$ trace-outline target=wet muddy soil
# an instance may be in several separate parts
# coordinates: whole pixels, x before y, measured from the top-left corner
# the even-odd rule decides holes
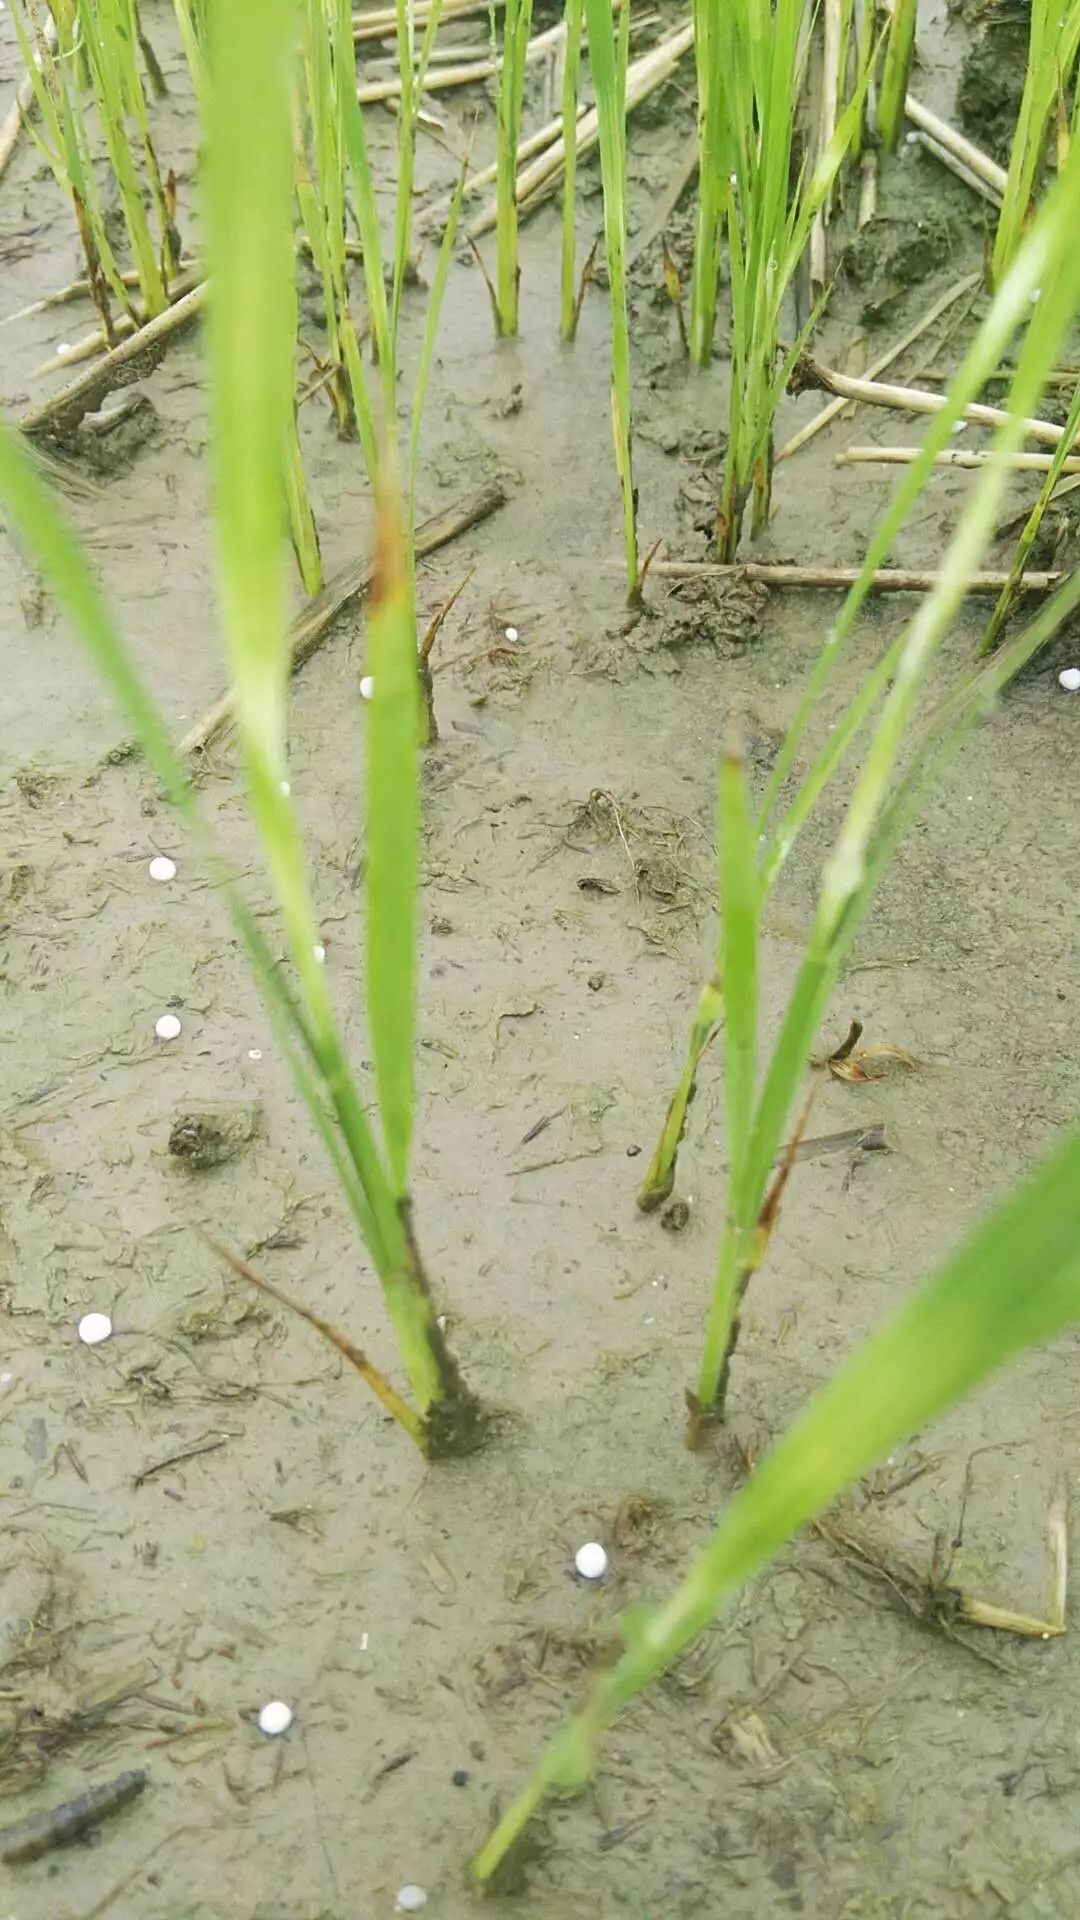
[[[35,571],[0,532],[3,681],[0,906],[0,1826],[137,1768],[149,1786],[84,1842],[3,1871],[0,1911],[16,1920],[382,1920],[405,1882],[424,1887],[433,1920],[468,1914],[463,1863],[616,1641],[622,1606],[667,1592],[767,1438],[1076,1113],[1075,706],[1056,686],[1067,636],[976,733],[895,859],[832,1007],[822,1041],[839,1041],[853,1017],[922,1064],[876,1085],[830,1085],[817,1112],[822,1133],[883,1124],[892,1151],[799,1165],[769,1262],[750,1295],[732,1389],[732,1435],[694,1457],[680,1443],[724,1199],[719,1059],[706,1062],[680,1163],[678,1232],[633,1206],[712,940],[713,788],[719,745],[737,721],[762,776],[797,703],[833,608],[821,594],[748,592],[693,599],[656,580],[647,617],[627,631],[617,565],[618,510],[607,423],[605,302],[591,294],[573,351],[557,342],[558,210],[546,207],[523,227],[522,338],[496,347],[480,274],[454,266],[426,434],[420,512],[432,513],[499,476],[508,505],[421,566],[424,619],[473,571],[439,638],[435,687],[441,738],[427,762],[416,1226],[468,1378],[507,1417],[488,1451],[460,1466],[425,1471],[353,1374],[294,1316],[228,1282],[195,1230],[200,1223],[394,1369],[376,1288],[267,1026],[229,922]],[[1024,1361],[885,1464],[844,1503],[841,1533],[914,1570],[907,1582],[878,1578],[836,1535],[795,1542],[610,1735],[593,1788],[550,1814],[523,1900],[493,1906],[550,1920],[801,1914],[859,1920],[1074,1916],[1080,1901],[1080,1686],[1072,1643],[944,1636],[926,1621],[936,1541],[954,1539],[965,1479],[971,1483],[953,1577],[985,1599],[1037,1614],[1045,1603],[1047,1505],[1059,1469],[1075,1484],[1080,1392],[1075,1335]],[[70,508],[176,735],[219,694],[199,340],[185,337],[144,384],[146,434]],[[290,747],[334,994],[358,1065],[366,1056],[360,993],[359,613],[350,607],[296,681]],[[699,558],[721,443],[726,366],[689,376],[653,249],[634,271],[642,541]],[[836,364],[868,358],[982,258],[984,209],[907,148],[882,180],[881,260],[920,232],[945,235],[897,271],[839,276],[820,348]],[[892,483],[887,470],[835,465],[848,441],[915,437],[910,423],[859,417],[835,425],[779,470],[766,558],[857,564]],[[27,139],[0,184],[3,311],[21,308],[74,276],[74,239]],[[359,458],[309,405],[304,440],[329,569],[363,551],[369,523]],[[774,1023],[797,963],[839,797],[801,847],[770,917],[764,1008]],[[634,134],[633,220],[644,228],[686,144],[692,83],[686,71]],[[268,929],[273,920],[228,742],[199,767],[202,801]],[[9,417],[49,389],[40,363],[91,320],[61,308],[4,329],[1,385]],[[936,478],[897,546],[902,564],[933,566],[967,485],[955,471]],[[824,729],[911,608],[894,598],[870,606],[838,675]],[[927,14],[922,90],[947,111],[967,35]],[[195,132],[173,54],[166,124],[188,203]],[[969,318],[913,350],[898,373],[926,379],[954,364]],[[980,628],[972,607],[948,638],[940,679],[962,670]],[[574,1548],[595,1537],[612,1556],[601,1586],[572,1577]],[[463,139],[477,99],[442,95],[448,141]],[[294,1708],[291,1731],[270,1740],[253,1718],[273,1698]],[[453,163],[435,141],[423,149],[422,187],[437,191]],[[113,1339],[80,1346],[74,1327],[91,1310],[112,1315]],[[600,217],[591,173],[580,218],[583,255]],[[785,404],[780,438],[815,411],[813,396]],[[147,877],[155,854],[178,862],[172,882]],[[163,1045],[153,1027],[171,1010],[182,1033]],[[0,15],[7,92],[15,58]]]

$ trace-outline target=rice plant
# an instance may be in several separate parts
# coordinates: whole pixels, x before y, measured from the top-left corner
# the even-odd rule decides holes
[[[1072,81],[1080,44],[1080,0],[1032,0],[1028,60],[1024,85],[990,264],[990,284],[997,286],[1015,254],[1030,214],[1033,195],[1044,157],[1049,128],[1056,115],[1059,127],[1059,146],[1067,148],[1069,135],[1065,132],[1064,97]]]
[[[618,1712],[658,1677],[785,1542],[830,1505],[846,1485],[1029,1345],[1048,1340],[1080,1317],[1080,1133],[1063,1140],[1025,1184],[991,1213],[883,1328],[855,1353],[764,1457],[681,1582],[661,1605],[629,1608],[622,1617],[625,1652],[597,1682],[588,1702],[548,1745],[522,1791],[508,1808],[473,1862],[473,1880],[487,1889],[548,1795],[582,1788],[592,1772],[600,1741]]]
[[[562,134],[565,158],[562,212],[562,240],[560,286],[560,330],[563,340],[571,341],[576,333],[578,314],[578,300],[576,270],[576,220],[577,126],[583,17],[583,0],[566,0],[564,17],[566,40],[564,54],[562,108]]]
[[[691,284],[689,347],[691,359],[698,365],[705,366],[712,357],[725,211],[725,180],[729,180],[733,165],[727,147],[728,128],[724,112],[720,9],[707,0],[693,0],[694,42],[697,83],[698,193],[697,220]]]
[[[723,486],[717,512],[717,539],[721,558],[732,560],[739,544],[745,506],[752,497],[751,531],[759,532],[767,521],[771,498],[774,417],[798,343],[781,359],[779,345],[782,306],[809,240],[811,229],[858,129],[866,80],[864,75],[812,170],[801,173],[791,188],[792,151],[805,15],[804,0],[745,0],[720,8],[699,0],[695,9],[700,193],[691,300],[690,345],[693,359],[703,364],[711,355],[722,239],[726,239],[731,297],[731,376],[728,447]]]
[[[631,373],[626,258],[627,219],[626,200],[627,173],[626,98],[630,16],[629,0],[620,9],[617,35],[613,22],[610,0],[584,0],[591,70],[597,105],[603,191],[605,248],[609,280],[612,336],[611,355],[611,413],[615,458],[621,493],[628,597],[633,603],[640,593],[636,521],[637,503],[632,461]]]
[[[917,0],[893,0],[890,16],[877,103],[877,130],[882,144],[889,153],[895,151],[903,121],[910,69],[914,50],[917,7]]]
[[[472,1862],[474,1881],[488,1889],[548,1794],[585,1785],[601,1738],[615,1716],[703,1630],[737,1589],[851,1480],[1017,1353],[1080,1318],[1080,1132],[1060,1144],[1018,1192],[1001,1204],[830,1381],[762,1461],[679,1586],[664,1604],[623,1614],[624,1652],[581,1710],[550,1742],[527,1783]],[[912,716],[925,674],[995,520],[1008,475],[1004,462],[986,468],[953,536],[938,583],[840,724],[847,746],[880,700],[880,713],[833,852],[824,866],[816,923],[759,1091],[757,983],[761,909],[770,872],[804,815],[806,790],[839,762],[828,746],[798,799],[761,850],[742,761],[726,753],[719,781],[721,928],[719,956],[727,1004],[725,1047],[729,1171],[728,1212],[698,1391],[690,1397],[693,1427],[716,1415],[722,1403],[743,1287],[767,1249],[792,1159],[778,1151],[832,984],[882,872],[918,799],[967,730],[1080,603],[1080,571],[1072,576],[1033,622],[977,673],[968,673],[914,733]],[[1009,420],[998,433],[1001,453],[1017,441],[1061,340],[1080,306],[1080,263],[1071,244],[1071,199],[1080,183],[1080,165],[1072,163],[997,297],[945,412],[955,418],[966,387],[983,377],[1023,316],[1034,283],[1045,289],[1019,355]],[[820,678],[835,659],[835,633],[823,653]],[[909,755],[898,778],[896,770],[905,741]]]
[[[532,19],[532,0],[504,0],[502,53],[497,83],[497,234],[495,304],[499,334],[508,338],[518,333],[519,256],[518,251],[517,157],[523,100],[526,58]]]
[[[118,332],[113,301],[130,328],[164,310],[180,263],[172,190],[162,178],[150,126],[149,109],[139,63],[141,39],[135,0],[85,0],[54,11],[55,33],[47,33],[41,0],[13,0],[11,18],[41,124],[28,122],[32,136],[63,193],[71,202],[86,266],[87,280],[107,345],[114,345]],[[95,176],[95,146],[87,109],[93,101],[124,222],[125,235],[137,276],[137,296],[130,288],[106,226],[103,197]],[[151,231],[144,199],[154,207],[156,232]]]
[[[979,644],[979,655],[987,655],[997,645],[1006,622],[1015,607],[1034,544],[1070,453],[1080,432],[1080,385],[1073,395],[1060,440],[1052,456],[1035,501],[1020,533],[1008,575]]]
[[[936,585],[905,632],[891,645],[829,737],[781,820],[770,826],[770,816],[812,701],[819,692],[880,554],[880,532],[822,656],[770,784],[760,819],[753,823],[738,764],[728,758],[720,781],[721,929],[714,978],[715,1012],[723,985],[729,1174],[728,1204],[698,1381],[689,1397],[691,1445],[707,1425],[722,1417],[742,1295],[768,1248],[790,1166],[780,1147],[832,987],[923,781],[958,736],[964,717],[979,710],[988,685],[976,675],[965,701],[946,706],[947,731],[931,723],[912,748],[909,741],[922,683],[992,530],[1007,482],[1008,462],[1080,302],[1080,264],[1069,241],[1070,199],[1080,181],[1080,153],[1075,154],[994,302],[916,462],[921,487],[940,444],[1026,313],[1034,286],[1042,289],[1019,354],[1008,415],[997,433],[995,461],[986,467],[952,538]],[[823,869],[817,912],[801,969],[758,1091],[756,965],[761,908],[809,813],[878,703],[880,707],[843,825]],[[1007,653],[1004,679],[1080,598],[1080,582],[1074,578]],[[899,519],[896,502],[886,519],[889,539]],[[691,1050],[700,1058],[701,1036],[695,1028]]]
[[[1053,365],[1053,349],[1045,350],[1046,327],[1058,324],[1060,289],[1049,299],[1065,243],[1066,198],[1060,182],[1031,233],[1024,257],[1024,273],[1010,275],[991,306],[949,388],[915,461],[909,466],[868,547],[858,581],[846,597],[824,645],[768,783],[758,818],[762,903],[777,880],[805,822],[884,691],[901,655],[897,641],[866,677],[855,701],[833,728],[783,816],[773,819],[780,795],[793,772],[800,745],[838,655],[851,634],[876,570],[883,564],[938,455],[949,442],[953,424],[974,401],[997,368],[1017,329],[1031,315],[1027,340],[1042,352],[1042,373]],[[678,1154],[702,1060],[720,1030],[726,1009],[723,954],[719,949],[692,1019],[685,1059],[638,1197],[639,1208],[650,1212],[666,1201],[674,1186]],[[1014,417],[1033,410],[1028,378],[1022,399],[1018,384],[1013,390]],[[1074,180],[1079,157],[1075,147],[1069,159],[1068,178]],[[1042,295],[1032,310],[1031,294],[1039,287]]]
[[[421,702],[406,543],[391,449],[379,469],[375,578],[368,606],[367,648],[375,686],[367,711],[366,1009],[374,1063],[378,1134],[350,1071],[331,1004],[296,815],[288,791],[286,737],[289,656],[283,569],[287,479],[283,455],[293,423],[295,319],[291,105],[298,19],[296,0],[267,0],[257,13],[240,0],[226,0],[213,15],[206,71],[206,219],[212,291],[208,319],[214,497],[222,612],[250,809],[282,918],[293,981],[276,962],[230,878],[208,848],[206,832],[156,707],[138,677],[85,560],[15,435],[0,433],[0,495],[122,707],[171,801],[184,812],[221,883],[281,1044],[377,1274],[412,1390],[411,1404],[386,1385],[383,1402],[429,1456],[466,1451],[480,1442],[486,1422],[446,1346],[413,1232],[409,1188],[419,816],[417,752]]]

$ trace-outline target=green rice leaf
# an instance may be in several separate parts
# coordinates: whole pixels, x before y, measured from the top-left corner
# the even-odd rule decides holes
[[[397,1199],[407,1196],[414,1099],[413,1069],[416,957],[416,923],[420,825],[418,749],[420,702],[417,650],[400,504],[388,474],[384,476],[376,506],[376,561],[366,623],[367,668],[374,686],[367,705],[366,984],[368,1019],[383,1136]]]
[[[761,1463],[669,1601],[642,1617],[620,1661],[598,1682],[591,1701],[550,1743],[518,1799],[509,1807],[473,1864],[474,1878],[486,1884],[549,1792],[564,1777],[580,1779],[583,1748],[594,1758],[600,1737],[620,1709],[658,1676],[780,1546],[835,1499],[844,1486],[1024,1348],[1051,1337],[1080,1316],[1080,1135],[1073,1133],[1052,1152],[1032,1178],[991,1214],[882,1330],[870,1339],[818,1394]]]

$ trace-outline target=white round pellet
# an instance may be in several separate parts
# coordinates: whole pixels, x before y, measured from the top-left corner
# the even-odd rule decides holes
[[[591,1541],[581,1546],[575,1554],[574,1562],[577,1572],[584,1578],[590,1580],[598,1580],[605,1574],[608,1564],[608,1556],[603,1546],[599,1542]]]
[[[418,1912],[426,1906],[428,1897],[424,1889],[415,1884],[409,1883],[399,1889],[395,1904],[395,1912]]]
[[[261,1731],[268,1736],[277,1736],[286,1732],[292,1724],[294,1716],[291,1708],[283,1701],[275,1700],[269,1702],[260,1709],[258,1716],[258,1724]]]
[[[369,702],[373,698],[374,692],[374,681],[371,675],[366,675],[361,678],[359,687],[361,698]]]
[[[164,1041],[170,1041],[178,1038],[182,1030],[182,1024],[178,1016],[172,1012],[160,1015],[155,1023],[155,1034],[158,1039]]]
[[[56,351],[58,358],[63,358],[71,354],[72,348],[71,343],[67,342],[63,342],[58,344]]]
[[[325,963],[327,955],[326,947],[320,942],[316,942],[313,948],[313,955],[317,963],[321,965]]]
[[[168,882],[175,878],[177,871],[177,864],[167,855],[156,855],[150,861],[148,870],[150,878],[157,882]]]
[[[1061,671],[1059,675],[1059,683],[1064,690],[1072,692],[1080,691],[1080,668],[1072,667]]]
[[[287,798],[291,793],[291,787],[290,783],[287,779],[281,781],[279,787],[280,793]]]
[[[90,1312],[82,1317],[78,1324],[78,1337],[82,1343],[91,1346],[100,1344],[110,1338],[113,1330],[110,1316],[103,1312]]]
[[[261,1048],[252,1048],[248,1050],[247,1056],[249,1060],[258,1061],[262,1059],[263,1055]]]
[[[505,639],[511,643],[517,643],[520,637],[519,630],[515,625],[509,625],[504,629]]]

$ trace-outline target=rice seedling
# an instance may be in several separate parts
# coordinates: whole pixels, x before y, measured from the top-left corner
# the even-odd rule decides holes
[[[978,672],[967,674],[912,737],[914,710],[926,669],[963,594],[965,580],[992,528],[1007,476],[1001,464],[987,468],[954,534],[938,583],[837,728],[844,742],[825,747],[796,801],[762,846],[754,817],[744,767],[737,753],[726,754],[719,780],[721,923],[718,957],[726,1003],[726,1104],[729,1159],[728,1213],[697,1392],[689,1396],[693,1436],[721,1410],[743,1289],[766,1251],[811,1100],[804,1100],[793,1142],[777,1153],[837,969],[915,804],[970,725],[1080,603],[1080,572],[1073,575],[1027,629]],[[631,1608],[623,1618],[625,1653],[551,1744],[473,1862],[473,1879],[487,1889],[550,1792],[579,1789],[591,1774],[600,1739],[618,1711],[666,1668],[755,1570],[875,1460],[1023,1349],[1080,1317],[1080,1134],[1071,1134],[1021,1189],[993,1212],[879,1332],[859,1349],[768,1454],[672,1597],[658,1609]],[[823,871],[817,920],[759,1091],[757,987],[761,908],[770,881],[808,807],[880,700],[880,713],[836,843]],[[1014,445],[1080,302],[1080,267],[1072,256],[1070,202],[1080,178],[1075,162],[1045,208],[998,296],[945,408],[954,418],[1024,316],[1033,283],[1045,289],[1019,355],[1009,418],[998,434],[1002,452]],[[834,661],[839,636],[834,630],[819,662],[819,685]],[[895,775],[905,741],[910,747],[903,773]]]
[[[565,156],[562,214],[562,241],[560,287],[560,331],[564,340],[571,341],[576,333],[578,314],[576,267],[576,181],[577,156],[576,133],[578,113],[581,44],[583,20],[583,0],[565,0],[565,23],[566,43],[564,53],[562,109],[562,134]]]
[[[143,42],[134,0],[84,0],[54,9],[55,35],[46,32],[39,0],[12,0],[13,25],[40,120],[40,128],[30,121],[30,131],[63,193],[71,200],[86,265],[88,283],[100,316],[106,345],[116,341],[110,296],[133,323],[159,314],[168,304],[170,286],[178,271],[180,248],[175,225],[174,191],[162,178],[150,126],[149,109],[138,60]],[[89,95],[93,99],[136,273],[138,301],[126,282],[106,226],[103,197],[95,177],[94,148],[87,112]],[[144,198],[155,208],[157,233],[152,236]]]
[[[1057,114],[1061,155],[1068,149],[1069,137],[1065,127],[1064,96],[1071,83],[1080,45],[1080,0],[1069,0],[1061,7],[1050,0],[1032,0],[1028,60],[1023,91],[990,264],[991,286],[997,286],[1014,256],[1030,215],[1033,193],[1043,160],[1050,121]]]
[[[910,70],[914,50],[917,7],[916,0],[893,0],[890,15],[880,82],[877,97],[877,130],[882,144],[889,153],[895,151],[904,116]]]
[[[1080,429],[1080,385],[1073,396],[1058,446],[1051,459],[1038,495],[1020,533],[1011,567],[979,645],[979,655],[986,656],[997,644],[1004,626],[1015,606],[1027,568],[1027,564],[1046,512]]]
[[[800,52],[805,19],[804,0],[742,0],[735,7],[715,8],[700,0],[695,15],[699,99],[700,193],[691,305],[690,340],[692,358],[702,364],[712,352],[721,239],[726,236],[731,288],[731,380],[727,461],[717,516],[717,537],[721,558],[733,559],[740,540],[745,504],[752,498],[751,531],[760,532],[768,517],[771,497],[774,417],[799,341],[782,358],[778,352],[782,305],[809,241],[811,230],[858,128],[867,76],[865,72],[814,166],[790,186],[795,109],[800,83]]]
[[[697,114],[699,187],[696,235],[692,270],[689,339],[690,356],[697,365],[706,365],[711,357],[714,337],[725,204],[724,182],[732,172],[726,143],[727,125],[724,114],[720,11],[707,0],[695,0],[693,15],[698,98]]]
[[[0,433],[0,495],[126,714],[169,797],[190,823],[224,891],[281,1044],[376,1271],[412,1390],[411,1404],[392,1392],[383,1402],[429,1456],[470,1450],[483,1438],[485,1418],[448,1351],[413,1233],[409,1188],[419,807],[418,782],[419,680],[405,535],[390,448],[379,471],[375,575],[369,599],[366,645],[376,689],[367,711],[366,1009],[375,1070],[378,1136],[353,1078],[332,1008],[299,832],[287,778],[286,731],[289,664],[283,570],[287,480],[283,455],[293,423],[295,316],[291,112],[297,7],[292,0],[268,0],[258,13],[234,0],[213,15],[206,73],[206,216],[211,289],[208,318],[214,496],[223,625],[232,672],[235,715],[251,811],[280,910],[293,979],[284,972],[212,849],[160,715],[137,675],[89,568],[16,435]]]
[[[531,33],[532,0],[504,0],[502,55],[498,75],[497,102],[497,235],[495,301],[498,330],[501,336],[512,337],[518,333],[519,258],[518,253],[518,209],[516,193],[517,158],[523,99],[527,47]]]
[[[730,1120],[730,1201],[698,1385],[691,1400],[697,1427],[721,1414],[742,1289],[766,1248],[783,1183],[771,1183],[771,1171],[832,981],[867,906],[895,815],[885,803],[922,678],[992,527],[1008,469],[1002,458],[1016,445],[1080,297],[1080,283],[1067,256],[1068,183],[1080,178],[1080,155],[1054,192],[987,315],[871,545],[861,571],[826,641],[765,793],[756,827],[757,917],[816,803],[891,682],[838,845],[826,867],[814,936],[747,1134],[745,1072]],[[1033,286],[1042,286],[1042,297],[1032,313],[1013,386],[1013,409],[999,427],[998,460],[984,469],[931,592],[908,632],[892,643],[822,747],[784,815],[772,818],[815,704],[880,565],[956,420],[988,377],[1029,308]],[[730,973],[730,942],[749,933],[727,925],[724,905],[716,962],[691,1025],[689,1050],[637,1203],[647,1212],[665,1200],[675,1182],[675,1160],[701,1058],[724,1020],[733,1021],[735,1053],[744,1059],[753,1017],[745,969]],[[746,888],[723,891],[746,912]]]
[[[679,1585],[661,1606],[629,1608],[622,1617],[625,1650],[615,1666],[599,1679],[588,1702],[551,1740],[526,1784],[473,1861],[473,1879],[483,1888],[493,1887],[500,1868],[549,1794],[578,1790],[591,1775],[601,1738],[620,1710],[663,1672],[782,1545],[829,1505],[849,1482],[1027,1347],[1050,1339],[1080,1316],[1080,1135],[1073,1133],[1051,1152],[1030,1179],[992,1212],[877,1334],[871,1337],[824,1387],[760,1463]]]
[[[616,466],[621,489],[628,598],[633,604],[640,592],[636,522],[637,504],[632,462],[631,374],[626,263],[627,214],[626,209],[627,150],[626,139],[626,113],[630,15],[628,2],[620,10],[617,36],[609,0],[584,0],[591,70],[598,114],[604,209],[604,231],[611,306],[611,413]]]

